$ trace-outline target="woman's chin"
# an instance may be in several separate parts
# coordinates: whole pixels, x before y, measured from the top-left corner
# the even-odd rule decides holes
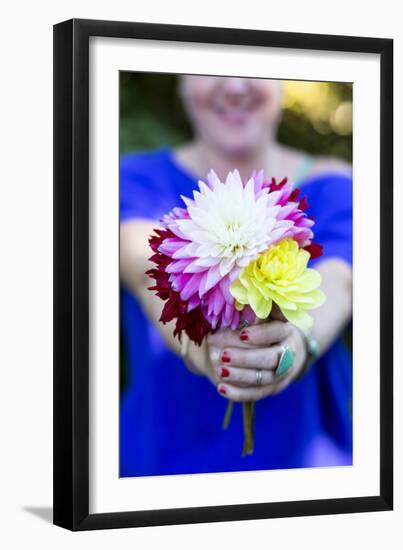
[[[228,143],[222,144],[221,149],[222,152],[225,156],[241,160],[255,155],[259,151],[260,147],[254,143],[234,142],[232,143]]]
[[[220,132],[218,130],[214,137],[214,147],[226,156],[243,158],[253,156],[262,148],[262,143],[265,137],[262,133],[253,128],[244,128],[243,131],[238,131],[234,129],[230,132],[226,129]]]

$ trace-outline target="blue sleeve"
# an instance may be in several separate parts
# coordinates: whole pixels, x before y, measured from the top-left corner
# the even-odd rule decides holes
[[[340,258],[352,265],[353,251],[353,237],[352,233],[353,217],[353,206],[352,179],[346,176],[338,175],[326,175],[321,177],[302,187],[302,193],[307,195],[308,203],[312,207],[307,211],[315,218],[314,233],[314,241],[324,246],[323,258],[329,258],[333,257]]]
[[[146,219],[159,220],[165,212],[165,205],[163,201],[163,195],[158,188],[158,180],[154,177],[153,168],[150,162],[144,162],[141,154],[129,154],[121,157],[120,162],[120,221],[139,218]]]

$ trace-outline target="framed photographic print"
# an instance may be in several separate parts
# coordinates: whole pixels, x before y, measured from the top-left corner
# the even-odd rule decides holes
[[[393,131],[393,41],[384,39],[72,19],[54,26],[54,524],[73,530],[81,530],[389,510],[393,507]]]

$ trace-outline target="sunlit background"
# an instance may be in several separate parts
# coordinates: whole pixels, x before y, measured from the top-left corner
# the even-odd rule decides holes
[[[283,119],[278,132],[278,140],[282,143],[315,154],[331,155],[352,162],[352,84],[343,83],[284,81],[284,93],[283,98],[284,110]],[[142,73],[122,72],[120,78],[120,127],[121,153],[164,146],[175,146],[189,139],[192,134],[177,93],[177,77],[173,75]]]

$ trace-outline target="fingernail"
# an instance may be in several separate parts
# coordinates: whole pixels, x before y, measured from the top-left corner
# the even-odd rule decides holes
[[[231,359],[230,354],[226,351],[224,351],[221,356],[221,361],[224,363],[230,363]]]
[[[220,375],[220,377],[224,378],[229,377],[230,373],[230,372],[227,368],[223,367],[225,368],[221,368]]]
[[[222,386],[221,385],[218,389],[219,393],[224,394],[222,395],[226,395],[227,391],[226,393],[226,388]]]
[[[240,333],[240,339],[243,341],[247,341],[249,338],[248,334],[246,330],[242,330]]]

